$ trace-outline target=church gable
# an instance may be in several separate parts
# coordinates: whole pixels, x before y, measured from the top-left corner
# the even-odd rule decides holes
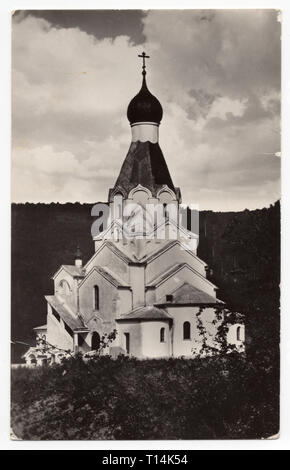
[[[164,296],[160,301],[160,304],[179,305],[203,305],[217,304],[222,304],[224,303],[215,297],[210,295],[206,292],[202,291],[189,283],[186,282],[173,291],[168,295]]]
[[[81,278],[85,276],[84,268],[73,265],[61,265],[61,266],[57,272],[53,275],[53,279],[56,279],[64,270],[68,274],[73,278]]]
[[[131,307],[131,293],[128,285],[118,278],[110,271],[106,268],[95,266],[79,286],[79,310],[86,324],[93,316],[97,317],[103,321],[111,323],[115,321],[116,316],[125,311],[129,311]]]
[[[112,242],[105,241],[102,245],[88,262],[85,267],[87,273],[91,271],[95,266],[105,266],[126,283],[130,282],[129,281],[129,264],[132,260],[124,253]]]
[[[178,263],[186,263],[190,266],[197,272],[204,277],[206,276],[206,263],[201,260],[191,251],[185,250],[182,244],[179,240],[177,240],[167,243],[167,244],[154,252],[146,259],[147,263],[146,272],[146,280],[149,284],[154,278],[160,274],[164,273],[169,267],[174,265]]]
[[[77,290],[78,280],[83,278],[84,274],[80,276],[80,272],[78,269],[78,275],[73,275],[77,273],[72,271],[74,270],[69,270],[66,265],[62,265],[53,278],[54,282],[54,293],[64,301],[68,306],[71,310],[76,311],[77,309]],[[69,266],[69,268],[76,268],[73,266]]]
[[[201,290],[214,297],[217,297],[215,292],[216,288],[212,283],[202,276],[186,263],[181,263],[175,265],[165,272],[150,282],[146,287],[147,290],[146,295],[147,302],[159,302],[164,296],[168,295],[178,287],[185,283],[185,282],[196,287]]]

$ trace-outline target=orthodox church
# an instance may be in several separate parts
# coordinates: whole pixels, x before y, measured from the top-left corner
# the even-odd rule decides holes
[[[68,352],[80,351],[88,355],[100,349],[103,339],[115,332],[103,353],[115,357],[120,354],[129,355],[139,358],[192,357],[201,353],[203,343],[213,348],[217,345],[218,326],[224,321],[225,304],[217,298],[217,288],[208,277],[208,267],[197,255],[197,234],[190,231],[180,221],[181,190],[174,185],[164,157],[158,142],[159,128],[164,111],[157,98],[150,93],[146,82],[145,53],[143,53],[142,84],[140,91],[130,102],[126,113],[131,127],[132,137],[128,152],[114,186],[109,190],[108,205],[110,216],[106,223],[99,225],[100,230],[92,230],[95,252],[87,263],[83,266],[81,251],[77,251],[74,265],[61,265],[54,275],[54,294],[45,296],[47,303],[47,324],[36,328],[37,348],[30,348],[24,356],[28,364],[59,360]],[[244,351],[244,325],[240,319],[227,326],[225,341],[240,352]],[[146,218],[146,230],[143,224]]]

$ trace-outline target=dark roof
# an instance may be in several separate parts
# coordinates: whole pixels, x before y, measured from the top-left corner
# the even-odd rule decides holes
[[[85,275],[84,269],[80,267],[78,267],[74,265],[63,265],[64,268],[74,277],[84,277]]]
[[[127,111],[127,116],[131,125],[138,122],[154,122],[159,124],[162,118],[163,114],[163,110],[161,105],[159,101],[155,96],[151,94],[147,87],[145,75],[143,75],[142,87],[137,95],[133,98],[129,104]]]
[[[70,311],[66,306],[57,296],[52,295],[50,296],[45,296],[46,300],[50,304],[52,308],[56,310],[56,311],[65,323],[73,330],[79,328],[84,328],[85,326],[80,318],[72,313]]]
[[[211,304],[224,303],[218,299],[199,289],[194,286],[187,283],[185,283],[174,291],[170,293],[173,297],[172,302],[168,302],[165,297],[158,303],[161,304],[165,303],[170,304]]]
[[[164,310],[160,308],[153,306],[144,306],[135,309],[120,318],[117,318],[116,321],[124,321],[133,319],[136,320],[157,320],[172,319],[171,315],[170,315]]]
[[[128,196],[128,193],[139,184],[150,190],[153,196],[156,196],[157,192],[166,184],[179,198],[179,189],[174,187],[165,159],[158,143],[152,143],[148,141],[144,142],[137,141],[131,143],[128,153],[124,161],[119,175],[114,187],[114,189],[118,188]]]
[[[59,269],[56,271],[52,277],[53,280],[59,272],[62,268],[66,270],[72,277],[85,277],[85,269],[74,265],[61,265]]]

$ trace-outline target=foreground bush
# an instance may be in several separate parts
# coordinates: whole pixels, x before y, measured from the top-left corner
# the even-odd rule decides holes
[[[268,437],[278,432],[278,392],[279,372],[267,358],[251,360],[235,355],[224,358],[219,357],[187,360],[179,359],[138,361],[124,357],[113,360],[108,357],[101,357],[85,363],[78,357],[67,360],[61,365],[31,369],[12,369],[12,426],[17,437],[24,439],[188,439],[258,438]]]

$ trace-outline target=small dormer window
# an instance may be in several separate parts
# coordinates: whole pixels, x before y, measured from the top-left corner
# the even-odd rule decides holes
[[[166,294],[166,302],[173,302],[173,295],[172,294],[168,294],[167,296]]]

